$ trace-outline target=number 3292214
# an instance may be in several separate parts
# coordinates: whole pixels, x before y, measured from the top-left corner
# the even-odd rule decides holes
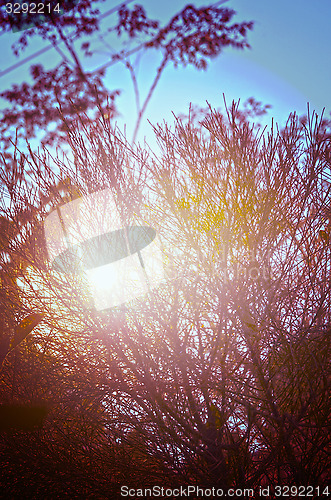
[[[55,13],[60,14],[60,3],[55,4],[47,3],[30,3],[24,2],[22,3],[7,3],[5,6],[7,14],[36,14]]]

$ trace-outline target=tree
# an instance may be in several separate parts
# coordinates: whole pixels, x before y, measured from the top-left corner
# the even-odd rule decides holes
[[[24,157],[27,174],[12,189],[12,206],[5,211],[7,221],[20,215],[21,200],[28,194],[35,224],[25,223],[21,238],[9,237],[7,268],[16,282],[21,258],[29,259],[21,274],[17,319],[23,311],[44,314],[40,323],[6,358],[2,370],[4,381],[1,398],[7,402],[44,400],[51,410],[41,430],[2,436],[5,470],[3,491],[8,495],[20,494],[22,485],[17,479],[16,466],[35,496],[85,496],[93,498],[118,498],[120,485],[127,484],[136,489],[161,484],[167,487],[184,486],[252,488],[257,499],[259,486],[295,485],[318,487],[327,495],[328,447],[330,344],[330,248],[328,236],[330,220],[330,133],[327,124],[313,114],[305,124],[292,114],[283,130],[261,131],[245,120],[234,103],[226,116],[212,109],[199,124],[177,119],[173,129],[168,125],[154,127],[162,153],[157,155],[130,144],[102,117],[82,128],[71,128],[67,138],[72,155],[64,161],[57,157],[58,175],[51,172],[48,155]],[[67,274],[59,278],[51,269],[42,239],[33,244],[35,227],[60,203],[107,187],[115,193],[124,218],[124,226],[133,220],[149,221],[161,236],[168,279],[145,297],[103,313],[84,307],[85,286]],[[32,469],[28,461],[19,462],[27,446],[40,463]],[[11,288],[4,294],[4,310],[11,308]],[[7,184],[12,179],[7,168]]]
[[[71,10],[66,10],[62,16],[45,13],[48,22],[43,18],[41,23],[35,18],[33,26],[23,32],[19,40],[13,47],[14,53],[18,55],[23,52],[30,38],[37,37],[50,43],[45,49],[53,47],[61,57],[59,62],[51,71],[38,64],[32,65],[30,71],[33,83],[15,84],[12,88],[1,93],[1,97],[10,102],[10,108],[3,109],[1,123],[1,130],[5,139],[4,145],[9,146],[16,128],[20,137],[31,139],[39,131],[47,131],[42,141],[46,144],[58,143],[66,139],[67,125],[73,122],[77,113],[95,118],[100,113],[113,119],[117,114],[115,99],[119,94],[119,90],[109,90],[105,83],[106,68],[112,64],[123,63],[130,72],[136,99],[137,117],[133,138],[135,140],[143,115],[166,66],[170,64],[185,66],[192,65],[198,69],[206,69],[208,60],[217,56],[227,47],[242,49],[249,47],[247,40],[247,33],[253,26],[253,22],[231,23],[235,12],[231,9],[218,6],[219,2],[199,9],[189,4],[161,28],[159,21],[149,19],[143,7],[136,4],[131,10],[127,5],[131,2],[126,2],[102,14],[98,10],[96,0],[85,0],[78,2],[65,2],[69,5],[74,4]],[[141,103],[139,89],[133,56],[144,54],[155,48],[161,56],[160,64],[145,100]],[[86,72],[84,58],[91,57],[97,50],[94,41],[101,41],[110,59],[98,69]],[[22,29],[29,20],[29,16],[9,16],[3,9],[0,13],[0,24],[5,32],[11,27]],[[118,15],[118,23],[104,32],[100,31],[100,21],[115,11]],[[107,32],[114,32],[123,40],[122,50],[114,50],[107,39]],[[65,124],[61,119],[58,107],[66,119]],[[76,46],[81,41],[80,49]],[[60,48],[61,43],[65,49]]]

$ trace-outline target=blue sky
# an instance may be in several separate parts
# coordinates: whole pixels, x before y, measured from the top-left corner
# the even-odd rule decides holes
[[[228,102],[239,99],[243,102],[250,96],[272,106],[269,117],[273,116],[277,121],[283,123],[291,111],[301,114],[307,110],[307,101],[319,114],[324,106],[328,115],[331,110],[331,32],[330,28],[331,14],[331,0],[319,0],[313,2],[294,0],[229,0],[223,5],[238,11],[234,21],[253,20],[255,24],[253,31],[249,33],[250,50],[240,51],[229,49],[211,62],[206,72],[200,72],[191,67],[174,69],[170,64],[166,69],[149,105],[139,138],[150,137],[150,130],[146,118],[153,122],[173,121],[172,113],[187,113],[190,102],[202,106],[208,101],[214,107],[222,106],[223,92]],[[135,107],[133,91],[128,72],[124,67],[117,64],[107,70],[106,82],[109,89],[119,88],[122,92],[117,102],[121,115],[118,120],[120,127],[125,125],[130,139],[135,121]],[[157,52],[152,50],[139,60],[138,79],[142,101],[153,80],[159,59]],[[183,1],[156,2],[152,0],[140,0],[149,15],[165,22],[188,3]],[[20,34],[9,33],[1,36],[2,56],[0,60],[0,69],[3,70],[18,60],[11,52],[10,46]],[[29,62],[0,79],[0,89],[4,90],[14,83],[29,81]],[[58,54],[53,50],[34,60],[50,67],[58,61]],[[86,69],[94,69],[107,60],[107,54],[100,54],[94,58],[85,60]],[[19,58],[25,57],[44,47],[46,42],[36,39]],[[112,0],[106,0],[101,7],[102,11],[108,10],[119,3]],[[116,16],[108,16],[103,23],[104,28],[116,21]],[[208,2],[196,1],[195,6],[207,6]]]

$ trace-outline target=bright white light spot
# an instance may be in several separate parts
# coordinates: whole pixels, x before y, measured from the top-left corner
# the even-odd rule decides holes
[[[146,294],[150,288],[157,287],[164,278],[161,246],[155,230],[144,222],[130,221],[130,224],[123,222],[117,207],[116,201],[110,190],[104,190],[73,201],[59,208],[48,216],[45,221],[45,233],[49,256],[54,269],[67,273],[75,273],[81,268],[86,279],[96,310],[102,310],[117,306]]]

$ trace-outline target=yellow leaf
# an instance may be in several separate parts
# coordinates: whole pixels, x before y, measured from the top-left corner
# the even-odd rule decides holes
[[[319,233],[320,239],[326,243],[330,242],[329,241],[329,232],[325,230],[320,230]]]
[[[18,345],[22,342],[33,329],[38,325],[41,320],[43,316],[43,314],[33,313],[28,316],[22,320],[22,321],[15,329],[15,334],[10,346],[10,350],[14,349]]]

